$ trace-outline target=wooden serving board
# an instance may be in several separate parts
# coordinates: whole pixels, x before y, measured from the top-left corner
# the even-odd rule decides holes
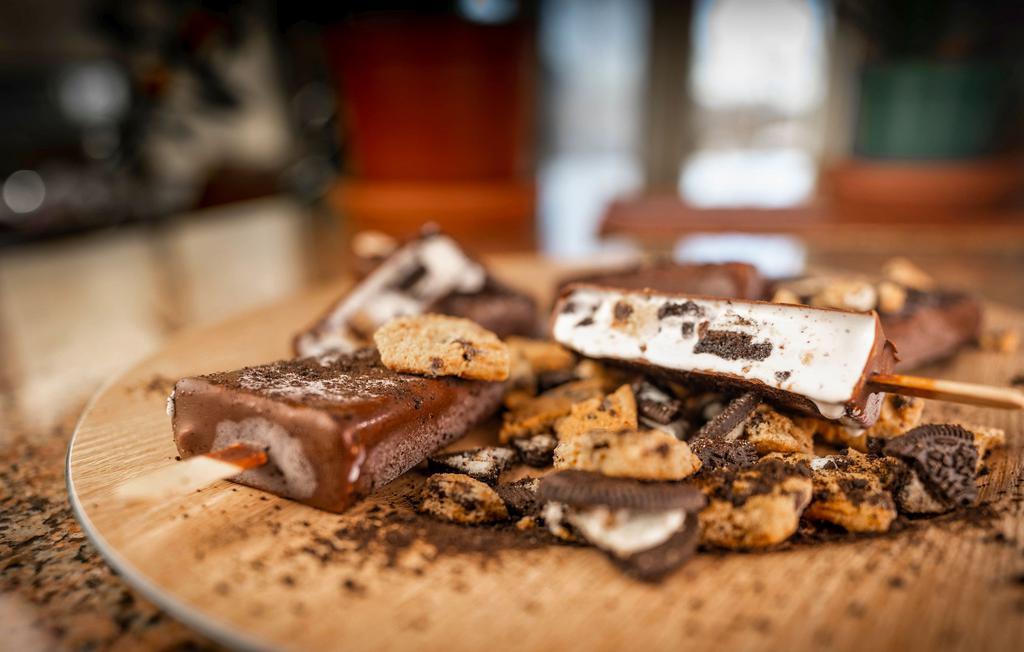
[[[410,545],[389,558],[372,546],[363,550],[345,534],[368,523],[366,513],[421,480],[413,472],[345,515],[329,514],[226,482],[155,505],[124,504],[112,498],[112,488],[125,479],[176,462],[165,399],[175,378],[273,360],[288,355],[290,335],[324,309],[341,288],[334,286],[176,337],[166,348],[102,389],[84,413],[68,450],[67,477],[73,508],[91,540],[129,583],[181,620],[231,647],[305,649],[694,649],[1019,649],[1024,637],[1024,418],[1018,413],[930,404],[925,419],[959,418],[1007,429],[1010,445],[991,460],[991,473],[982,478],[981,507],[975,518],[949,517],[911,522],[905,530],[879,537],[785,546],[779,550],[745,554],[703,553],[660,585],[646,585],[624,577],[593,549],[562,546],[485,552],[439,554],[430,545]],[[973,350],[927,372],[949,378],[1004,385],[1024,368],[1024,354],[1002,355]],[[533,261],[500,269],[504,277],[535,288],[552,286],[553,270]],[[992,306],[988,324],[1024,326],[1024,313]]]

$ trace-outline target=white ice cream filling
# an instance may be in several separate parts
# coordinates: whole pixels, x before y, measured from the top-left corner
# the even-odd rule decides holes
[[[480,291],[486,282],[486,272],[482,266],[468,257],[455,241],[444,235],[435,235],[413,241],[400,248],[352,289],[327,318],[313,331],[304,334],[297,339],[297,349],[300,356],[315,356],[334,351],[352,351],[364,345],[365,339],[350,329],[349,322],[354,319],[365,329],[371,330],[398,316],[419,314],[431,303],[453,292],[470,293]],[[409,291],[395,289],[396,284],[420,264],[425,270]]]
[[[585,507],[574,507],[551,501],[546,507],[544,515],[551,528],[560,528],[562,518],[569,523],[590,543],[619,557],[627,557],[638,552],[654,548],[662,544],[683,527],[686,521],[686,510],[644,511],[625,509],[614,509],[602,506]]]
[[[872,313],[843,312],[802,306],[633,292],[586,286],[573,289],[561,302],[553,325],[554,340],[586,356],[647,363],[668,369],[722,375],[754,381],[805,397],[816,405],[823,416],[833,419],[841,418],[861,382],[863,373],[876,345],[877,317]],[[710,331],[721,332],[742,342],[740,354],[726,358],[705,346],[698,350],[703,335]]]
[[[317,485],[315,470],[303,450],[301,441],[293,436],[280,425],[262,417],[251,417],[238,421],[225,420],[217,423],[211,450],[220,450],[236,443],[242,443],[267,450],[268,464],[258,468],[244,471],[233,478],[238,481],[286,497],[299,499],[308,498],[313,495]]]

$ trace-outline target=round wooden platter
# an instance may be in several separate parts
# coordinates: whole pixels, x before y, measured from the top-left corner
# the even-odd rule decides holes
[[[114,486],[126,479],[176,462],[164,400],[175,378],[286,357],[291,335],[322,310],[339,288],[327,288],[175,338],[165,349],[106,386],[87,407],[68,450],[67,479],[72,505],[89,538],[127,582],[179,619],[230,647],[268,649],[431,649],[462,650],[515,647],[521,649],[775,649],[1017,649],[1024,636],[1024,495],[1021,414],[932,404],[925,418],[955,418],[1006,428],[1010,445],[992,458],[976,516],[913,521],[904,530],[879,537],[785,546],[778,550],[745,554],[701,553],[659,586],[630,581],[593,549],[563,546],[470,553],[438,553],[428,545],[411,545],[391,560],[344,540],[346,530],[364,523],[373,505],[412,490],[421,477],[411,473],[345,515],[328,514],[227,482],[157,504],[126,504],[111,497]],[[971,350],[928,372],[945,377],[1004,385],[1024,368],[1024,355],[1002,355]],[[989,325],[1024,325],[1024,314],[992,306]]]

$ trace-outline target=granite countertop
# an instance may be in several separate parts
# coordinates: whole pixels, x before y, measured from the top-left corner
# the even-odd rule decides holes
[[[65,490],[63,458],[74,420],[70,416],[41,437],[8,436],[0,452],[0,545],[0,629],[4,634],[4,645],[13,650],[131,650],[138,649],[195,650],[218,649],[215,645],[183,626],[133,591],[110,569],[87,539],[72,515]]]

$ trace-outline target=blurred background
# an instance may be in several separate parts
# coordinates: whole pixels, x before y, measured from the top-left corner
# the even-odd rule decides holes
[[[268,196],[287,197],[309,207],[325,207],[346,225],[406,235],[427,218],[490,249],[529,249],[574,257],[600,250],[602,235],[666,246],[666,235],[703,231],[800,231],[841,224],[998,224],[1019,205],[1024,174],[1021,160],[1024,5],[1008,0],[688,0],[486,0],[333,2],[182,2],[166,0],[10,0],[0,16],[0,238],[5,245],[120,224],[168,220],[197,209]]]
[[[538,252],[565,260],[609,263],[650,254],[682,260],[749,260],[771,276],[792,275],[816,264],[872,272],[890,255],[907,255],[948,285],[967,287],[997,300],[1024,306],[1024,4],[1010,0],[388,0],[342,1],[7,0],[0,10],[0,333],[7,370],[28,412],[38,417],[56,391],[81,392],[83,368],[95,382],[183,327],[218,319],[337,276],[350,268],[349,239],[362,228],[404,237],[433,220],[477,252]]]

